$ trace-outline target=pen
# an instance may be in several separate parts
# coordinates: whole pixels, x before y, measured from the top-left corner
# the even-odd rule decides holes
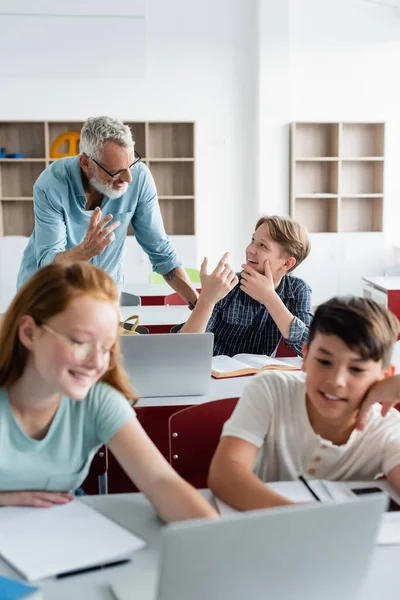
[[[307,481],[303,475],[299,475],[298,478],[307,488],[314,498],[319,502],[321,501],[317,494],[316,494]]]
[[[56,579],[60,579],[75,575],[86,573],[111,567],[116,566],[122,565],[130,562],[130,559],[124,559],[115,561],[94,566],[90,567],[73,570],[64,572],[56,575]]]

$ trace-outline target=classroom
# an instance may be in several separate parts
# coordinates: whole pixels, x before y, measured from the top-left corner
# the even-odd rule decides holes
[[[282,600],[398,600],[397,568],[400,561],[400,245],[399,230],[400,80],[396,75],[400,57],[400,0],[170,0],[68,0],[0,2],[0,600],[135,600],[230,600],[275,598]]]

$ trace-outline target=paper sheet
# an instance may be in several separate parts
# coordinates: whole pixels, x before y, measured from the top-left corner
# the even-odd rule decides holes
[[[334,482],[323,480],[308,480],[309,484],[323,502],[345,502],[356,497],[350,490],[359,487],[379,487],[391,495],[396,501],[400,501],[400,497],[396,494],[387,481],[382,480],[363,482]],[[400,512],[398,513],[387,513],[383,515],[380,529],[377,538],[377,544],[382,545],[400,545]],[[283,495],[294,502],[316,502],[305,486],[300,481],[291,481],[289,482],[270,482],[266,485],[271,489]],[[215,499],[218,510],[222,517],[237,512],[237,510],[216,497]]]
[[[143,540],[78,500],[74,500],[65,505],[54,506],[50,508],[5,507],[0,510],[0,555],[29,581],[33,581],[69,571],[114,561],[128,556],[134,551],[147,546]]]

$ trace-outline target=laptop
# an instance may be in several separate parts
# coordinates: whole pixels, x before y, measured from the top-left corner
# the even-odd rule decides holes
[[[176,523],[166,526],[161,533],[158,578],[154,585],[140,585],[140,574],[125,575],[111,585],[115,597],[119,600],[192,600],[322,600],[359,600],[371,561],[381,518],[387,502],[383,493],[338,504],[294,505],[282,508],[238,513],[219,520],[199,520]]]
[[[134,389],[140,398],[166,396],[191,396],[207,394],[211,380],[211,363],[213,351],[213,341],[214,337],[212,333],[164,334],[126,335],[120,338],[123,363]]]

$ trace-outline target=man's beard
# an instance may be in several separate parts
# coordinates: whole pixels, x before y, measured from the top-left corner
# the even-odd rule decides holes
[[[97,179],[96,175],[93,175],[89,182],[92,187],[96,190],[103,195],[108,197],[111,199],[117,199],[121,197],[127,190],[129,184],[127,182],[124,187],[119,190],[113,189],[112,184],[103,183]]]

